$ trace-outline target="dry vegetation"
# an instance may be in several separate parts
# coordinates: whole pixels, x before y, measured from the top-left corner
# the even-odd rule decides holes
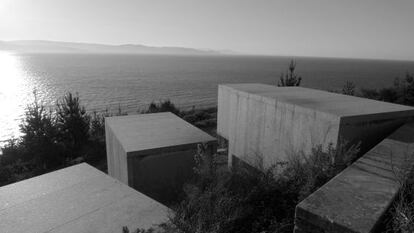
[[[355,158],[359,148],[353,146],[349,147],[343,146],[336,149],[331,145],[326,148],[319,146],[314,148],[310,155],[299,154],[291,158],[288,163],[278,164],[262,172],[256,172],[240,167],[231,171],[219,164],[217,156],[207,157],[201,149],[195,158],[197,162],[196,173],[196,178],[185,186],[185,199],[173,209],[175,214],[171,217],[169,222],[162,225],[160,232],[189,233],[230,233],[235,232],[240,233],[293,232],[295,207],[298,203],[341,171]],[[145,232],[141,228],[138,232]]]

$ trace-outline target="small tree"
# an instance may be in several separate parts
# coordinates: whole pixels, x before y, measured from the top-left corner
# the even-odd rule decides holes
[[[396,101],[397,103],[409,105],[414,105],[414,75],[407,73],[406,72],[405,78],[401,80],[398,78],[395,79],[394,84],[394,90],[395,88],[399,95],[399,97]]]
[[[31,160],[44,169],[48,169],[49,167],[53,167],[61,163],[62,148],[58,142],[59,133],[57,127],[55,127],[55,119],[51,111],[47,111],[44,105],[40,103],[37,98],[36,92],[34,92],[35,99],[33,104],[29,105],[27,108],[25,117],[20,127],[20,129],[23,135],[21,139],[21,145],[24,149],[23,156],[23,160]]]
[[[110,115],[108,114],[100,114],[95,111],[92,116],[90,122],[90,135],[91,139],[99,141],[104,141],[105,139],[105,117]]]
[[[394,83],[392,87],[388,87],[377,90],[378,89],[361,89],[361,93],[362,97],[379,100],[389,102],[407,105],[414,106],[414,75],[411,74],[407,72],[404,79],[395,78]]]
[[[347,95],[349,95],[354,96],[355,94],[355,90],[356,86],[353,82],[349,81],[347,81],[343,87],[342,90],[342,94]]]
[[[78,96],[73,96],[72,93],[67,93],[61,100],[57,102],[56,108],[57,112],[56,111],[57,122],[62,140],[72,154],[71,157],[78,153],[87,142],[89,138],[90,116],[86,112],[85,108],[80,105],[80,101]]]
[[[281,73],[280,79],[277,85],[280,87],[285,86],[299,86],[301,82],[302,78],[303,77],[298,76],[295,74],[296,62],[293,60],[291,60],[289,67],[289,68],[286,74]]]

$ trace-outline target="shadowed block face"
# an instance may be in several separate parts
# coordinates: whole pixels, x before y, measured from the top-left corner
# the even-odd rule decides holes
[[[113,117],[107,118],[105,123],[106,131],[107,154],[108,162],[108,173],[112,176],[155,199],[167,204],[172,201],[184,182],[190,178],[193,174],[194,160],[193,158],[197,151],[197,147],[199,143],[205,143],[209,145],[212,154],[215,147],[216,140],[212,137],[201,130],[193,126],[172,113],[156,113],[152,114],[147,114]]]
[[[231,84],[219,86],[218,109],[218,134],[229,141],[229,159],[230,165],[232,156],[238,157],[249,164],[259,168],[265,168],[281,161],[286,161],[287,157],[298,152],[310,153],[313,147],[320,144],[326,146],[330,143],[335,145],[344,140],[352,144],[361,143],[361,154],[370,149],[390,133],[408,120],[413,119],[414,115],[414,108],[410,107],[339,94],[299,87],[278,87],[269,85],[249,83],[251,84]]]
[[[295,224],[297,233],[304,232],[308,232],[308,229],[318,229],[314,232],[353,232],[357,233],[370,232],[377,232],[377,228],[382,222],[384,216],[396,197],[402,184],[408,178],[403,175],[411,171],[414,164],[414,123],[407,123],[399,128],[351,165],[296,206]]]
[[[168,220],[168,208],[92,167],[84,163],[5,186],[0,187],[0,232],[27,233],[25,232],[80,233],[99,232],[106,233],[121,232],[124,225],[131,229],[142,228],[147,229]]]

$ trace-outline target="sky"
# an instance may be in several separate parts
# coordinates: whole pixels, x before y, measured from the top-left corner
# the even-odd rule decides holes
[[[150,0],[146,1],[136,0],[0,0],[0,40],[48,40],[74,42],[85,42],[109,44],[140,44],[152,46],[176,46],[193,48],[236,51],[241,53],[271,55],[366,58],[414,60],[414,0],[254,0]]]

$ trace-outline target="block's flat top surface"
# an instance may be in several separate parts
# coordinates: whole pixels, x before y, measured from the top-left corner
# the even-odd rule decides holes
[[[167,220],[168,208],[92,167],[84,163],[5,186],[0,187],[0,226],[1,232],[23,233],[32,232],[40,233],[49,232],[81,233],[100,232],[107,233],[122,232],[122,227],[126,226],[134,230],[138,227],[147,228]]]
[[[279,87],[270,85],[254,83],[243,83],[241,84],[225,84],[219,86],[226,88],[230,88],[236,91],[243,92],[248,94],[276,100],[278,102],[283,102],[300,106],[322,112],[324,112],[338,116],[350,116],[365,115],[383,113],[409,111],[409,115],[414,115],[414,108],[407,106],[378,101],[352,96],[345,95],[307,88],[297,87]]]
[[[400,186],[397,177],[399,171],[406,171],[414,165],[414,157],[412,156],[414,152],[414,123],[409,124],[405,124],[350,166],[300,203],[297,207],[296,212],[297,217],[314,225],[324,228],[330,226],[332,232],[373,232],[374,228],[381,218],[392,204],[394,199],[398,193]],[[348,229],[344,231],[340,229]]]
[[[215,139],[211,136],[175,115],[168,112],[162,113],[144,114],[125,116],[109,117],[105,119],[106,123],[120,142],[127,153],[130,152],[169,147],[174,146],[196,143],[214,141]]]

